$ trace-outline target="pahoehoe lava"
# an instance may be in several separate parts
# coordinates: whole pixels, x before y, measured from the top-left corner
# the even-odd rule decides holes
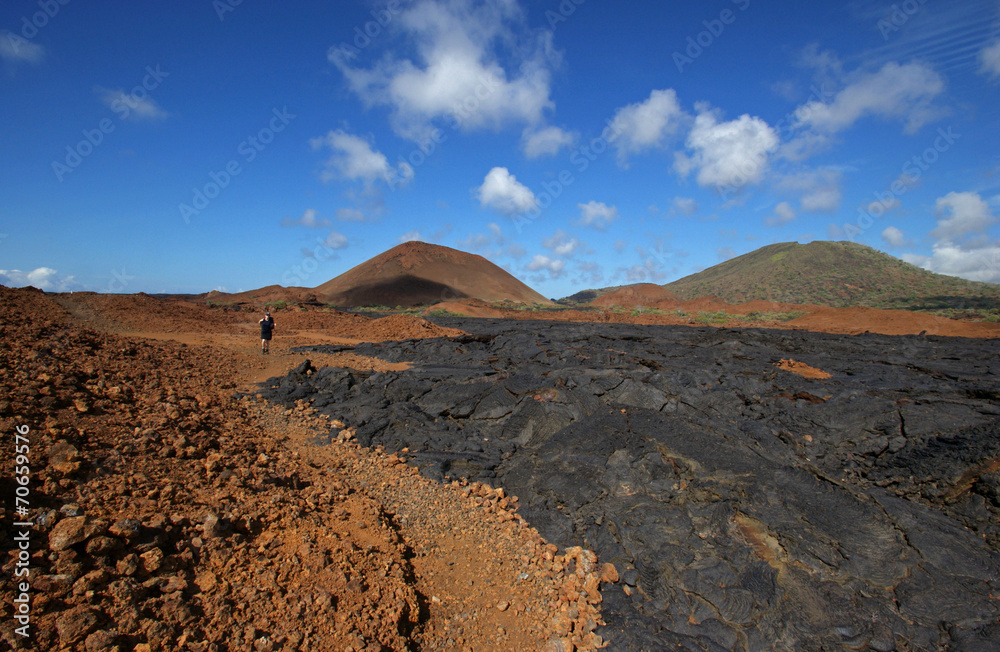
[[[470,336],[353,346],[356,353],[413,365],[408,371],[381,373],[303,366],[261,388],[269,399],[290,405],[300,398],[355,427],[359,442],[401,452],[426,475],[475,478],[502,487],[521,498],[523,515],[549,540],[563,546],[583,545],[620,568],[622,581],[604,592],[604,636],[615,650],[917,649],[996,650],[1000,627],[1000,342],[989,340],[912,336],[841,336],[802,332],[437,318],[437,323],[465,330]],[[804,378],[774,366],[789,357],[832,374],[825,380]]]

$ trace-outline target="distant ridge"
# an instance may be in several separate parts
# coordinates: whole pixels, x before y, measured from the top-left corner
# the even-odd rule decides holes
[[[930,272],[864,245],[850,242],[815,241],[808,244],[782,243],[767,246],[663,286],[685,300],[713,295],[729,303],[743,303],[756,300],[800,304],[815,304],[836,307],[860,306],[929,311],[952,308],[979,309],[1000,308],[1000,284],[975,282]]]
[[[397,306],[411,307],[461,299],[477,299],[489,302],[507,301],[528,304],[550,304],[550,301],[504,270],[481,256],[438,245],[414,241],[401,244],[374,257],[314,289],[325,301],[340,307]]]

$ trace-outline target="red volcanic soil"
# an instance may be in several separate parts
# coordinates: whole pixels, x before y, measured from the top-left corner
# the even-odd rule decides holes
[[[309,355],[313,367],[293,347],[336,339],[343,343],[458,334],[413,316],[397,315],[377,320],[318,309],[275,311],[278,326],[270,355],[260,354],[255,312],[211,308],[195,302],[139,296],[56,294],[0,287],[0,299],[9,318],[0,322],[0,428],[12,438],[0,451],[0,490],[14,494],[14,432],[26,433],[29,480],[30,560],[31,648],[50,650],[446,650],[592,650],[603,645],[592,626],[601,623],[598,592],[581,599],[574,561],[592,553],[548,544],[518,514],[518,498],[479,483],[440,484],[422,477],[398,457],[357,445],[351,426],[321,415],[304,400],[289,410],[243,394],[253,382],[301,368],[348,366],[379,371],[401,367],[349,352]],[[15,556],[5,555],[0,567],[0,593],[15,596]],[[0,635],[5,650],[24,646],[8,609]],[[17,537],[10,511],[0,510],[0,539]],[[600,581],[617,581],[617,571],[609,563],[601,568]],[[337,442],[317,447],[315,438],[332,433]]]
[[[821,379],[827,379],[831,377],[831,374],[806,364],[790,359],[783,359],[778,363],[774,363],[778,368],[795,373],[806,378]]]
[[[605,294],[593,300],[590,304],[597,307],[608,308],[616,307],[633,308],[641,307],[668,310],[675,309],[681,301],[673,292],[659,285],[648,283],[642,283],[624,287]]]
[[[857,334],[869,332],[891,335],[918,334],[922,332],[931,335],[989,338],[1000,337],[1000,324],[987,322],[964,322],[926,314],[907,311],[854,307],[852,308],[822,308],[786,323],[788,327],[814,331],[845,334]]]
[[[279,302],[304,304],[315,303],[320,303],[320,298],[314,289],[299,287],[284,287],[277,285],[272,285],[254,290],[238,293],[230,293],[215,291],[214,290],[196,297],[198,299],[218,304],[231,304],[249,306],[261,308],[268,304],[273,304]]]
[[[504,309],[495,307],[485,302],[477,300],[471,299],[462,301],[452,301],[442,302],[431,306],[423,311],[424,315],[432,314],[438,311],[444,311],[465,316],[487,318],[505,318],[507,314]]]
[[[315,292],[326,302],[343,307],[376,306],[406,306],[428,305],[450,300],[471,298],[487,301],[508,301],[530,304],[551,304],[551,302],[501,268],[480,256],[437,245],[418,242],[407,242],[380,254],[316,288]]]

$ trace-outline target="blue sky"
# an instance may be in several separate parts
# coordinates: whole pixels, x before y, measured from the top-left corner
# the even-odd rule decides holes
[[[636,282],[665,283],[773,242],[835,239],[864,243],[934,271],[1000,283],[1000,2],[778,2],[726,0],[693,3],[590,0],[416,0],[267,3],[260,0],[188,0],[170,3],[63,0],[10,0],[0,10],[0,283],[60,290],[173,292],[238,291],[274,284],[314,287],[406,239],[420,239],[484,255],[552,298],[583,289]]]

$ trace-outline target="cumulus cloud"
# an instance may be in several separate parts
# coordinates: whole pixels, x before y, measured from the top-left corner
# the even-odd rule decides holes
[[[323,246],[332,249],[345,249],[348,245],[348,240],[346,236],[336,231],[330,231],[323,242]]]
[[[910,134],[915,133],[925,124],[941,115],[941,110],[934,106],[934,100],[945,91],[945,80],[927,65],[922,63],[901,64],[891,61],[874,73],[856,73],[847,79],[847,85],[834,96],[831,101],[813,100],[797,108],[795,112],[795,127],[808,128],[823,134],[831,134],[843,131],[864,117],[873,116],[888,119],[899,119],[904,121],[904,132]]]
[[[97,91],[103,104],[126,120],[136,122],[145,120],[150,122],[167,118],[170,114],[164,110],[148,95],[142,97],[126,92],[121,89],[109,89],[97,87]]]
[[[907,254],[900,256],[906,261],[934,272],[956,276],[970,280],[992,282],[1000,282],[1000,241],[987,235],[986,230],[998,221],[992,213],[988,203],[976,192],[952,192],[936,201],[937,227],[929,233],[935,239],[930,256]]]
[[[45,49],[40,45],[29,41],[14,33],[4,30],[0,34],[0,58],[11,63],[23,63],[38,64],[45,58]]]
[[[675,91],[671,89],[653,90],[649,98],[642,102],[631,104],[617,109],[611,121],[613,132],[617,134],[613,144],[618,151],[618,162],[625,167],[629,155],[634,154],[663,145],[668,138],[677,133],[688,117],[681,107]]]
[[[421,234],[418,230],[412,230],[404,233],[397,239],[400,244],[407,242],[413,241],[426,242],[426,240]]]
[[[62,292],[81,290],[83,286],[76,281],[74,276],[68,276],[60,277],[57,270],[47,267],[39,267],[30,271],[0,269],[0,284],[10,287],[17,287],[32,286],[45,291]]]
[[[527,158],[532,159],[548,155],[556,155],[563,147],[571,147],[577,138],[575,134],[554,126],[550,126],[538,129],[530,127],[525,129],[522,135],[522,150]]]
[[[578,204],[581,214],[578,225],[586,227],[591,227],[600,230],[604,230],[612,223],[620,217],[616,206],[609,206],[602,202],[592,201],[585,204]]]
[[[781,202],[775,206],[774,214],[765,219],[765,225],[774,227],[786,224],[794,220],[796,216],[794,208],[787,202]]]
[[[697,107],[699,112],[685,143],[691,154],[676,152],[674,168],[683,178],[696,169],[698,184],[721,192],[759,183],[764,177],[769,167],[769,156],[777,150],[780,142],[778,135],[764,120],[745,114],[733,121],[719,122],[719,112],[703,104]]]
[[[539,254],[534,256],[530,262],[526,265],[525,270],[532,272],[547,272],[551,279],[559,278],[565,274],[566,261],[561,259],[552,258],[548,256]]]
[[[522,214],[534,208],[537,204],[537,199],[531,190],[522,184],[504,167],[494,167],[487,174],[482,185],[475,190],[478,199],[483,207],[487,207],[509,216]]]
[[[996,79],[1000,79],[1000,39],[979,52],[979,58],[981,66],[980,71]]]
[[[309,228],[319,228],[331,226],[332,222],[328,219],[319,217],[316,210],[310,208],[305,210],[303,214],[300,218],[296,219],[287,216],[282,219],[281,226],[286,228],[290,227],[301,226]]]
[[[938,218],[937,227],[929,234],[936,239],[953,241],[972,233],[982,233],[998,219],[992,214],[988,203],[976,192],[952,192],[945,196],[937,199],[935,211]]]
[[[801,193],[800,206],[801,210],[807,212],[833,213],[839,209],[841,204],[841,186],[842,174],[839,170],[829,169],[806,170],[784,176],[777,184],[780,189]]]
[[[461,129],[496,128],[513,121],[531,125],[541,123],[544,112],[554,106],[550,96],[551,70],[560,59],[553,47],[551,30],[528,30],[523,12],[516,1],[484,2],[477,0],[420,0],[404,7],[394,25],[400,36],[412,45],[410,58],[389,51],[370,67],[356,65],[357,54],[343,44],[329,49],[328,58],[343,74],[350,88],[369,106],[380,105],[390,107],[392,125],[398,135],[417,141],[427,140],[436,130],[435,121],[445,121]]]
[[[883,241],[889,246],[897,248],[903,248],[912,246],[913,243],[911,239],[906,238],[903,232],[895,226],[889,226],[882,231],[881,236]]]
[[[981,246],[960,245],[947,241],[935,243],[932,248],[932,255],[926,256],[911,254],[904,254],[900,257],[905,261],[933,272],[960,277],[969,280],[996,283],[1000,283],[1000,241],[992,240],[984,243],[977,243]]]
[[[576,237],[572,237],[566,232],[560,229],[551,236],[542,241],[543,247],[551,251],[555,256],[568,257],[573,255],[579,251],[587,251],[588,249],[586,245]]]
[[[383,181],[393,186],[407,183],[413,176],[413,169],[402,160],[397,168],[390,165],[384,154],[372,148],[371,144],[364,139],[338,129],[329,131],[325,136],[311,139],[310,144],[314,150],[329,149],[332,153],[321,173],[321,179],[326,182],[339,178],[354,181],[361,181],[368,185],[378,181]]]

